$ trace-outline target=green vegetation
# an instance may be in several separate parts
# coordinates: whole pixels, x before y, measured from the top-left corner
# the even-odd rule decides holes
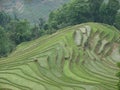
[[[117,65],[119,69],[119,70],[116,75],[119,79],[117,86],[118,86],[118,90],[120,90],[120,62],[118,62]],[[119,48],[119,50],[120,50],[120,49]]]
[[[30,36],[31,34],[30,30],[30,26],[28,22],[24,20],[25,21],[11,21],[7,26],[7,30],[9,30],[8,33],[9,31],[9,35],[12,41],[15,41],[16,44],[20,44],[21,42],[28,41],[30,40]]]
[[[50,26],[51,27],[57,29],[72,25],[78,24],[86,22],[96,22],[105,23],[107,24],[116,26],[119,30],[120,28],[120,11],[119,13],[120,8],[120,4],[118,0],[73,0],[69,3],[64,5],[60,8],[50,13],[49,18],[49,22],[48,22]]]
[[[0,12],[0,26],[6,30],[7,36],[12,42],[12,46],[15,46],[21,43],[22,42],[29,41],[35,39],[39,37],[47,34],[51,34],[55,32],[59,29],[64,27],[77,24],[91,21],[94,22],[98,22],[105,23],[116,26],[119,30],[120,26],[120,20],[119,7],[120,5],[118,0],[107,0],[109,1],[103,0],[71,0],[71,2],[67,4],[65,4],[60,8],[50,13],[48,22],[47,20],[46,22],[43,18],[37,18],[37,22],[38,21],[36,24],[32,24],[26,20],[20,20],[15,12],[14,18],[10,17],[10,15],[5,13],[4,11]],[[33,3],[36,3],[36,1],[30,0],[32,1],[27,0],[29,1],[23,2],[27,4],[29,3],[29,5]],[[41,1],[41,3],[47,3],[47,1]],[[7,55],[8,52],[5,51]],[[54,1],[49,1],[52,2]],[[20,1],[19,3],[21,3]],[[33,17],[32,19],[34,19]]]
[[[44,23],[43,19],[39,19],[39,21],[38,25],[31,25],[30,22],[29,22],[26,20],[20,20],[16,18],[14,19],[9,16],[9,15],[2,11],[0,13],[0,29],[1,33],[0,34],[1,34],[0,38],[1,36],[0,41],[1,45],[0,46],[0,57],[3,56],[5,56],[13,50],[16,46],[17,45],[21,43],[22,42],[29,41],[37,38],[45,34],[47,34],[48,30],[44,30],[44,27],[47,28],[47,26],[45,26],[45,21]],[[53,31],[48,31],[51,32]]]
[[[0,90],[120,90],[120,62],[119,64],[120,54],[120,1],[118,0],[72,0],[68,4],[64,4],[63,6],[56,10],[51,12],[51,10],[55,8],[69,0],[59,0],[58,2],[54,0],[40,0],[40,4],[37,0],[21,0],[13,1],[14,7],[10,3],[5,5],[6,1],[0,0],[0,10],[5,10],[0,12]],[[48,21],[46,21],[48,13],[50,13]],[[50,9],[48,5],[52,5]],[[46,9],[46,13],[44,13],[44,9]],[[55,3],[57,6],[51,4]],[[24,17],[26,19],[19,19]],[[8,13],[12,11],[12,14]],[[94,23],[98,21],[100,23]],[[75,24],[76,26],[71,26]],[[76,24],[81,24],[77,25]]]
[[[118,89],[117,85],[118,81],[118,78],[114,75],[118,72],[118,67],[116,65],[117,62],[119,62],[120,56],[120,33],[118,30],[111,26],[105,24],[91,23],[85,23],[83,24],[65,28],[51,35],[44,36],[35,40],[29,42],[25,42],[17,46],[16,50],[9,55],[8,57],[0,59],[0,90],[8,89],[17,90],[116,90]]]
[[[0,6],[3,8],[0,8],[0,10],[2,9],[10,14],[11,16],[16,17],[20,19],[26,19],[31,22],[33,23],[37,23],[38,22],[38,18],[42,17],[43,18],[46,20],[47,20],[50,12],[56,9],[65,3],[69,2],[71,0],[11,0],[13,1],[9,0],[0,0]]]
[[[7,38],[7,34],[6,34],[4,29],[1,27],[0,28],[0,57],[5,56],[12,51],[13,48],[11,43],[8,37]]]
[[[5,27],[5,25],[9,23],[11,19],[12,18],[3,11],[1,11],[0,14],[0,26]]]

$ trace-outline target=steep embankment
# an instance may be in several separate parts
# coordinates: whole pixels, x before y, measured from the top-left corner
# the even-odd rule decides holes
[[[9,57],[0,59],[0,90],[117,90],[117,86],[118,79],[115,75],[118,69],[116,66],[116,62],[118,62],[120,58],[120,32],[119,32],[113,27],[96,23],[85,23],[87,24],[83,24],[71,27],[66,28],[52,35],[43,37],[33,41],[20,44],[17,48]]]

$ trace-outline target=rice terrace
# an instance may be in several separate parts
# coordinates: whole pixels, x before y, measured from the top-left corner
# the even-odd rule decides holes
[[[0,0],[0,90],[120,90],[120,0]]]
[[[117,90],[117,85],[118,79],[115,75],[118,70],[118,68],[116,64],[120,59],[120,33],[118,30],[111,26],[105,24],[93,23],[86,23],[74,26],[65,28],[51,35],[45,36],[42,37],[32,41],[23,43],[17,46],[16,50],[7,57],[5,58],[1,58],[0,61],[0,90]]]

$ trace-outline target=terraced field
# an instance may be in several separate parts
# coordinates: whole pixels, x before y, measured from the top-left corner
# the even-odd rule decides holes
[[[1,58],[0,61],[0,90],[117,90],[117,86],[118,79],[115,75],[118,70],[116,64],[120,59],[120,32],[113,27],[104,24],[92,23],[86,23],[84,24],[83,24],[71,27],[68,27],[55,33],[52,35],[44,36],[36,40],[20,44],[15,51],[6,58]]]

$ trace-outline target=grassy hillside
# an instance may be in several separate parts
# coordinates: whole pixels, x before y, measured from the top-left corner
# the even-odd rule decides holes
[[[0,10],[3,10],[7,12],[12,15],[16,15],[18,18],[27,19],[31,21],[32,22],[36,22],[40,17],[43,18],[47,19],[50,12],[56,9],[65,3],[69,2],[71,0],[0,0]]]
[[[64,28],[64,29],[57,32],[52,35],[44,36],[40,38],[33,41],[23,43],[19,45],[15,51],[6,58],[1,58],[0,61],[0,90],[117,90],[117,86],[118,79],[115,75],[118,70],[117,65],[116,67],[116,62],[118,62],[120,58],[120,32],[119,32],[113,27],[104,24],[92,23],[86,23],[84,24],[78,25],[71,27]]]

